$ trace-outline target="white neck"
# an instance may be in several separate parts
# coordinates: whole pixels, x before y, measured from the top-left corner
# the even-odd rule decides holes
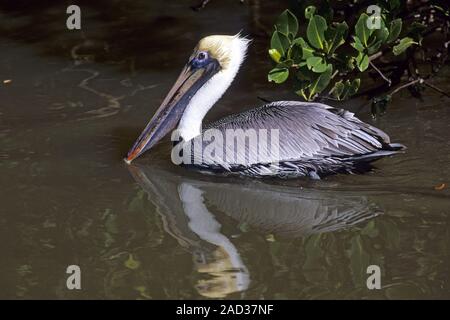
[[[184,141],[188,141],[202,133],[202,122],[205,116],[210,109],[222,96],[231,84],[237,73],[245,57],[248,41],[249,40],[234,36],[232,43],[232,47],[230,51],[230,61],[226,69],[222,69],[203,85],[191,99],[183,114],[179,124],[178,129],[180,136]]]

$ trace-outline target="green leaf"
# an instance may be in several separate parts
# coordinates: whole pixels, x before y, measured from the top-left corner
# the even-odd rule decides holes
[[[274,32],[271,39],[271,49],[275,49],[282,55],[280,56],[285,56],[286,51],[287,51],[290,46],[290,42],[286,35],[278,31],[274,31]]]
[[[314,6],[308,6],[305,10],[305,18],[309,20],[310,19],[312,18],[316,11],[316,7]]]
[[[345,86],[344,82],[341,80],[337,82],[336,82],[332,90],[332,96],[337,99],[340,100],[341,100],[342,94],[344,92]]]
[[[308,99],[310,100],[317,94],[318,94],[324,90],[328,85],[331,79],[332,71],[333,69],[331,64],[330,63],[325,71],[325,72],[319,74],[317,78],[312,82],[310,87],[309,88],[309,94]]]
[[[318,49],[324,49],[324,43],[325,39],[324,37],[324,33],[327,28],[327,24],[325,19],[322,17],[318,15],[314,15],[309,21],[307,28],[307,38],[310,44],[314,47]]]
[[[322,73],[327,70],[328,64],[324,61],[322,61],[322,62],[318,64],[312,68],[312,71],[318,73]]]
[[[414,22],[409,26],[408,31],[408,35],[418,42],[421,43],[421,42],[423,38],[423,32],[427,29],[426,25],[423,24],[419,22]]]
[[[382,44],[382,41],[380,40],[374,43],[375,44],[370,45],[367,51],[369,55],[371,55],[377,52],[380,48]]]
[[[292,59],[293,63],[297,64],[301,63],[302,59],[302,48],[300,44],[295,42],[294,42],[288,51],[288,55],[287,55],[289,59]]]
[[[301,89],[295,92],[297,93],[297,94],[301,96],[306,100],[308,100],[306,93],[304,88]]]
[[[313,56],[314,50],[314,49],[310,47],[308,43],[301,37],[298,38],[293,41],[293,44],[298,44],[301,46],[302,50],[302,58],[305,60],[309,57]]]
[[[354,70],[355,64],[355,59],[356,61],[355,57],[351,56],[347,56],[345,60],[345,67],[347,70],[348,71]]]
[[[290,36],[295,37],[298,31],[298,21],[294,14],[290,11],[289,10],[285,10],[279,17],[277,20],[276,25],[276,30],[280,32],[286,36]]]
[[[391,22],[389,28],[389,35],[387,39],[387,43],[390,43],[396,40],[400,34],[400,33],[402,29],[402,19],[399,18],[392,21]]]
[[[358,56],[356,57],[356,61],[358,69],[362,72],[366,70],[368,68],[369,64],[369,58],[367,54],[362,52],[359,52]]]
[[[383,26],[379,29],[375,30],[374,35],[375,35],[376,41],[381,41],[379,42],[384,43],[387,39],[389,36],[389,32],[387,27]]]
[[[274,61],[277,63],[279,63],[281,58],[281,54],[279,53],[277,49],[269,49],[269,51],[268,51],[270,56],[273,60]]]
[[[294,63],[292,59],[285,59],[285,60],[281,62],[276,66],[279,68],[288,68],[292,67],[293,63]]]
[[[407,48],[414,44],[418,44],[413,39],[409,37],[404,37],[406,38],[401,39],[398,45],[397,45],[393,47],[393,52],[395,56],[399,55],[404,52]]]
[[[332,96],[337,99],[340,100],[345,100],[355,94],[359,89],[360,83],[360,79],[355,79],[351,82],[347,79],[344,83],[341,79],[340,81],[335,83],[334,87],[332,90]]]
[[[317,73],[321,73],[325,71],[327,68],[327,63],[322,59],[324,58],[320,57],[313,56],[311,57],[310,57],[306,60],[308,69],[309,69]]]
[[[359,18],[355,26],[355,31],[356,35],[364,46],[367,47],[369,39],[372,34],[374,30],[375,29],[369,29],[367,26],[367,19],[369,18],[366,13],[362,13]]]
[[[308,98],[307,91],[310,86],[311,86],[312,80],[317,78],[318,74],[308,69],[305,61],[305,65],[299,67],[298,71],[296,72],[296,76],[293,83],[294,85],[294,89],[296,94],[304,98],[305,100],[309,100]]]
[[[348,30],[348,26],[345,21],[341,23],[337,24],[336,27],[330,27],[325,33],[328,45],[327,46],[328,50],[327,51],[328,54],[333,53],[340,46],[345,43],[346,34]]]
[[[353,36],[354,42],[350,44],[354,47],[354,48],[360,52],[363,52],[364,50],[364,46],[359,38],[355,36]]]
[[[357,93],[359,89],[361,81],[359,78],[357,78],[353,80],[351,84],[351,87],[349,92],[349,96],[353,95]]]
[[[314,66],[320,63],[323,59],[321,57],[313,56],[311,57],[310,57],[306,60],[308,68],[311,70]]]
[[[278,84],[282,83],[286,81],[289,75],[289,70],[286,68],[278,68],[278,67],[271,70],[268,75],[268,81],[270,82],[274,82]]]
[[[419,22],[413,22],[409,28],[408,33],[417,33],[419,34],[427,29],[426,25]]]
[[[316,74],[307,68],[306,63],[304,64],[306,65],[301,66],[296,74],[297,80],[298,78],[301,82],[305,82],[307,86],[308,85],[312,82],[310,81],[316,77]]]

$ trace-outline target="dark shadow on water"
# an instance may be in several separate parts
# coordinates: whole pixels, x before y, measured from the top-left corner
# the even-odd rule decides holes
[[[61,57],[67,59],[88,59],[96,62],[113,64],[128,59],[133,62],[131,68],[146,69],[170,68],[174,63],[178,64],[187,58],[188,51],[185,56],[179,54],[179,48],[193,48],[200,37],[210,34],[225,33],[233,34],[242,31],[254,39],[260,37],[262,29],[265,37],[273,19],[264,19],[264,26],[260,17],[272,13],[273,17],[277,14],[273,9],[274,4],[268,3],[262,5],[258,2],[242,5],[239,1],[215,2],[202,11],[193,11],[190,6],[196,4],[197,0],[185,1],[180,0],[174,1],[93,1],[81,0],[74,3],[80,6],[82,14],[82,30],[67,30],[66,25],[68,3],[48,0],[34,3],[27,1],[1,1],[0,6],[0,30],[4,37],[32,45],[41,55]],[[285,4],[276,3],[276,7],[287,6],[287,0]],[[223,20],[217,24],[218,15]],[[175,56],[166,53],[177,52]]]

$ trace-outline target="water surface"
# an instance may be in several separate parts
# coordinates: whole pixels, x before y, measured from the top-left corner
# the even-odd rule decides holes
[[[235,33],[242,30],[254,38],[247,62],[232,87],[208,115],[208,121],[260,104],[258,96],[276,100],[294,98],[289,87],[276,87],[265,82],[268,68],[266,33],[277,13],[286,6],[255,1],[243,6],[237,1],[211,3],[203,12],[189,10],[186,0],[159,4],[137,1],[124,5],[84,4],[82,32],[65,30],[65,7],[52,1],[43,1],[39,9],[11,4],[1,6],[0,77],[0,240],[3,245],[0,273],[0,298],[162,299],[199,298],[278,298],[301,299],[328,298],[450,298],[449,264],[450,222],[450,111],[448,99],[426,90],[422,101],[411,98],[407,92],[396,95],[385,116],[375,120],[371,119],[369,105],[363,101],[350,101],[345,107],[356,112],[360,118],[385,130],[393,139],[408,146],[407,153],[378,161],[376,170],[366,175],[338,175],[319,181],[265,181],[205,176],[175,167],[170,162],[168,143],[164,143],[130,167],[121,159],[163,98],[199,38],[211,33]],[[80,265],[82,272],[82,291],[69,291],[66,287],[66,267],[72,264]],[[366,268],[374,263],[382,269],[382,290],[368,290]],[[434,83],[449,92],[448,68]]]

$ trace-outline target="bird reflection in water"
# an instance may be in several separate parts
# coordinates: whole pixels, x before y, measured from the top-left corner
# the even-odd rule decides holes
[[[319,233],[341,230],[379,215],[381,211],[364,196],[358,196],[339,191],[330,191],[291,187],[241,179],[239,183],[229,180],[213,181],[203,176],[194,178],[185,176],[154,166],[130,165],[129,169],[133,177],[148,195],[148,199],[154,204],[162,218],[165,231],[172,236],[193,255],[194,267],[201,276],[195,286],[201,296],[213,298],[223,298],[233,293],[245,291],[249,287],[251,280],[250,274],[236,246],[221,230],[221,225],[216,218],[218,212],[232,218],[240,224],[247,224],[251,229],[267,234],[274,234],[284,237],[294,238]],[[214,207],[214,214],[208,208]]]

